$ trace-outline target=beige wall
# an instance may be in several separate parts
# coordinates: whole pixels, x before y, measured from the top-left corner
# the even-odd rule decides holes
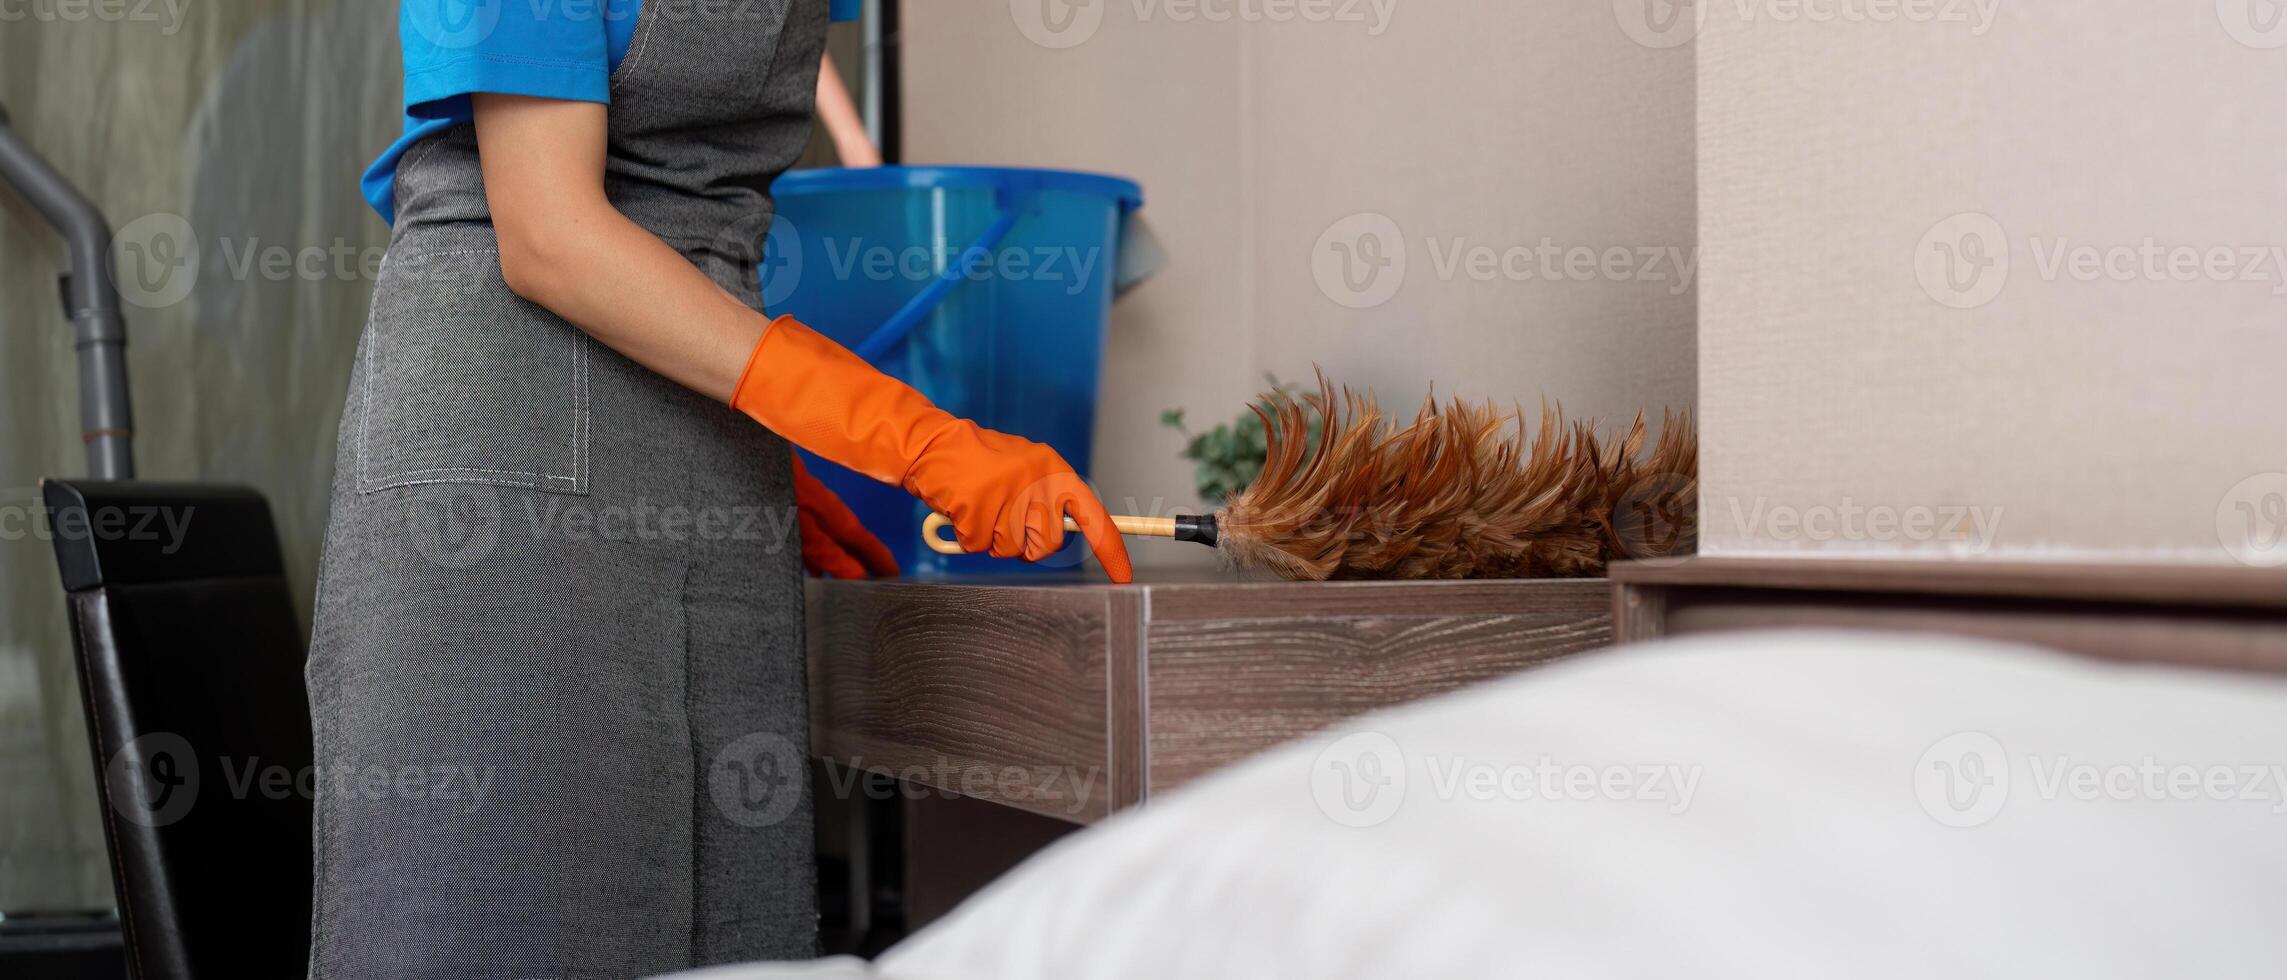
[[[1176,458],[1182,439],[1156,423],[1161,408],[1185,406],[1196,423],[1239,413],[1266,373],[1307,380],[1314,363],[1409,410],[1425,391],[1537,402],[1545,394],[1575,411],[1608,415],[1694,403],[1693,294],[1672,257],[1693,246],[1691,53],[1633,44],[1606,5],[1485,2],[1429,5],[1384,0],[1387,20],[1363,3],[1364,21],[1204,21],[1177,4],[1100,0],[1093,33],[1044,34],[1005,0],[937,0],[904,6],[908,161],[1040,165],[1104,170],[1136,177],[1149,199],[1145,212],[1172,258],[1164,274],[1120,303],[1113,325],[1094,473],[1114,506],[1191,505],[1190,465]],[[1658,249],[1660,264],[1547,282],[1530,263],[1524,280],[1439,273],[1453,248],[1537,249],[1545,237],[1555,249]],[[1330,228],[1361,212],[1387,216],[1390,225],[1343,224],[1340,231],[1387,234],[1385,254],[1405,252],[1405,273],[1370,281],[1397,287],[1381,304],[1352,309],[1329,297],[1373,300],[1335,277],[1322,289],[1314,260],[1333,273]],[[1201,558],[1205,552],[1167,544],[1138,557],[1148,563]]]
[[[2248,546],[2246,506],[2256,508],[2258,545],[2279,529],[2261,515],[2287,508],[2287,254],[2287,181],[2278,177],[2287,149],[2287,47],[2253,47],[2287,40],[2227,25],[2237,3],[2095,0],[2071,4],[2000,4],[1984,32],[1972,21],[1810,24],[1718,3],[1697,39],[1700,239],[1706,252],[1700,295],[1701,402],[1705,420],[1703,550],[1721,553],[1858,552],[2232,561],[2225,545]],[[2262,281],[2174,281],[2167,250],[2234,250],[2220,268],[2228,280],[2249,248],[2263,250]],[[2147,243],[2163,249],[2157,277],[2130,251],[2120,280],[2075,278],[2072,257]],[[1988,532],[1909,534],[1914,508],[1930,519],[1975,507]],[[1947,249],[1978,238],[1997,259],[1975,278],[1965,260],[1946,276]],[[1866,524],[1870,508],[1891,508],[1889,531]],[[1857,507],[1855,532],[1839,522]]]

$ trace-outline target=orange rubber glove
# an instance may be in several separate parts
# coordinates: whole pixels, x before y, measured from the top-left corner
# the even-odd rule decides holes
[[[1101,502],[1067,463],[1048,446],[984,428],[939,409],[912,388],[879,372],[860,358],[792,318],[781,315],[765,331],[752,353],[731,400],[731,406],[805,449],[878,480],[902,487],[951,519],[959,542],[968,550],[1038,561],[1064,545],[1063,517],[1072,517],[1113,582],[1132,581],[1131,565],[1122,540]]]
[[[808,471],[797,452],[793,459],[793,474],[802,560],[805,570],[812,575],[843,579],[898,576],[901,571],[891,551],[863,525],[841,498]]]

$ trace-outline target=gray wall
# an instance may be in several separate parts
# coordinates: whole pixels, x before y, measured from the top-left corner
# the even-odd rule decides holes
[[[0,28],[0,94],[21,132],[105,210],[125,239],[145,238],[178,217],[189,223],[203,252],[198,266],[143,279],[160,289],[136,295],[158,307],[129,306],[130,360],[141,474],[147,478],[243,482],[259,487],[272,500],[303,609],[314,568],[342,390],[370,286],[354,262],[344,274],[326,260],[275,280],[238,260],[276,250],[378,254],[387,230],[355,194],[354,177],[396,128],[395,4],[314,0],[192,1],[155,21],[25,20]],[[9,517],[0,540],[0,909],[102,907],[111,901],[75,679],[49,543],[29,532],[38,522],[32,488],[45,475],[82,475],[69,336],[55,300],[62,253],[55,239],[24,202],[0,190],[0,463],[0,505]]]

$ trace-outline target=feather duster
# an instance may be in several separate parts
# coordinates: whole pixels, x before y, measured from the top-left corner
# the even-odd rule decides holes
[[[1403,427],[1384,416],[1372,394],[1336,388],[1320,373],[1318,391],[1296,397],[1274,390],[1252,408],[1264,424],[1267,453],[1259,475],[1217,514],[1164,517],[1113,516],[1122,534],[1168,537],[1216,546],[1236,567],[1265,569],[1294,580],[1569,577],[1600,575],[1613,558],[1655,560],[1689,555],[1696,545],[1697,438],[1689,415],[1664,413],[1661,434],[1647,455],[1645,417],[1639,412],[1623,436],[1608,442],[1592,422],[1566,420],[1560,407],[1542,404],[1537,427],[1528,426],[1523,411],[1460,400],[1440,404],[1432,395]],[[942,537],[949,519],[934,513],[924,523],[924,541],[942,554],[961,554],[959,542]]]
[[[1233,563],[1298,580],[1551,577],[1599,575],[1613,558],[1657,559],[1690,553],[1696,540],[1696,437],[1689,415],[1663,413],[1662,434],[1645,455],[1646,425],[1640,412],[1621,438],[1606,442],[1591,422],[1567,422],[1560,408],[1543,404],[1536,430],[1527,425],[1522,411],[1455,399],[1441,405],[1432,395],[1403,427],[1384,417],[1373,396],[1336,388],[1320,374],[1318,391],[1298,398],[1272,396],[1256,406],[1269,438],[1265,466],[1251,485],[1231,497],[1213,523],[1216,545]],[[1308,439],[1312,415],[1322,420],[1318,439]]]

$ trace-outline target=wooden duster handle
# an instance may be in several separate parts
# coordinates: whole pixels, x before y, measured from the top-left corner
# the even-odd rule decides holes
[[[1160,537],[1199,542],[1211,546],[1216,545],[1218,534],[1214,515],[1199,516],[1149,517],[1114,515],[1111,520],[1122,535]],[[947,555],[960,555],[969,553],[955,540],[940,534],[940,530],[951,526],[951,519],[940,513],[932,512],[922,523],[923,542],[934,552]],[[1074,520],[1068,517],[1063,521],[1066,532],[1077,533],[1081,530]]]

